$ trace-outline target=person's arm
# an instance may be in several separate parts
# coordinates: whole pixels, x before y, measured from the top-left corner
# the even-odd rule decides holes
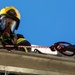
[[[71,45],[73,46],[66,46],[66,49],[69,51],[75,52],[75,45]]]
[[[27,46],[31,46],[30,42],[24,38],[25,37],[21,34],[17,34],[17,39],[16,44],[19,45]],[[31,51],[31,48],[22,47],[24,48],[19,48],[20,51],[29,52]]]

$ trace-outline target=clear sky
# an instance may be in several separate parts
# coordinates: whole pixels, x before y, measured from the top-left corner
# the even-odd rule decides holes
[[[51,45],[56,42],[60,41],[64,41],[71,42],[69,43],[75,44],[75,0],[0,0],[0,9],[7,6],[13,6],[17,8],[21,14],[21,20],[20,25],[17,31],[15,32],[18,33],[25,35],[23,36],[33,44],[48,46]]]

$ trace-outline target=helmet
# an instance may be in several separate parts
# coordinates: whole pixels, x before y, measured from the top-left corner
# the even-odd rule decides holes
[[[11,27],[15,28],[13,29],[15,30],[16,29],[17,30],[19,26],[20,20],[20,14],[18,10],[14,7],[12,6],[8,6],[10,7],[3,7],[5,8],[1,9],[0,14],[0,16],[2,20],[0,20],[1,24],[2,22],[3,24],[4,18],[8,18],[14,20],[16,23],[16,25]]]

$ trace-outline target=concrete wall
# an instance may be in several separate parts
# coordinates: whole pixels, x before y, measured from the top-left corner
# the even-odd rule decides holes
[[[21,73],[25,73],[35,75],[33,74],[44,75],[75,75],[75,59],[73,59],[69,57],[67,58],[66,56],[65,58],[63,57],[54,56],[50,55],[45,55],[33,53],[28,53],[18,52],[12,51],[11,53],[6,51],[7,50],[0,50],[0,71],[13,72]]]

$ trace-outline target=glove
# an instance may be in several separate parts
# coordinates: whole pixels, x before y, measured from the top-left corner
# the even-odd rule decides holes
[[[55,46],[53,45],[49,47],[51,50],[51,51],[55,51]]]
[[[65,52],[67,49],[67,47],[63,45],[58,45],[56,48],[56,50],[63,52]]]

